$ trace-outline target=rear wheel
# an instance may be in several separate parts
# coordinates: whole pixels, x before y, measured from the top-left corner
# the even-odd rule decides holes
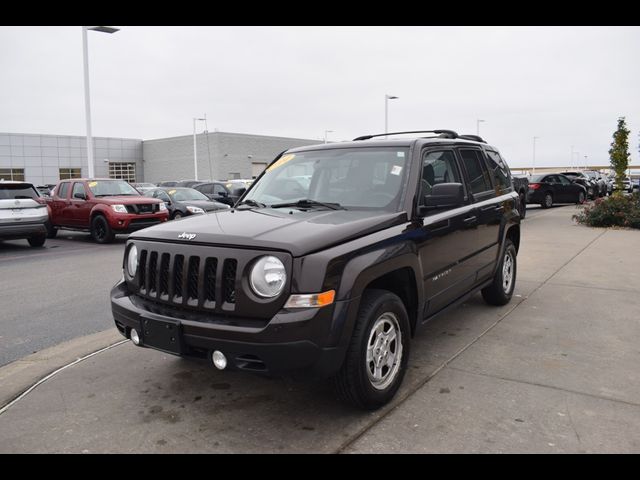
[[[391,400],[399,388],[405,372],[409,354],[409,345],[410,329],[408,316],[403,302],[397,295],[385,290],[372,289],[366,290],[362,298],[357,320],[344,363],[334,379],[337,394],[342,400],[360,408],[368,410],[377,409]]]
[[[583,204],[585,201],[585,195],[583,191],[580,191],[578,194],[578,198],[577,203],[579,204]]]
[[[507,238],[503,255],[500,263],[494,276],[492,284],[482,290],[481,292],[484,299],[488,304],[500,306],[509,303],[512,297],[515,286],[516,278],[517,264],[516,260],[517,254],[515,247],[511,240]]]
[[[58,232],[58,229],[54,227],[53,226],[50,222],[48,222],[45,224],[47,231],[47,238],[55,238]]]
[[[96,242],[102,244],[107,243],[111,243],[115,238],[115,234],[114,234],[105,217],[101,215],[96,215],[93,219],[91,223],[91,232],[92,236]]]
[[[541,205],[544,208],[548,208],[552,207],[553,203],[553,195],[549,192],[547,192],[544,197],[543,201]]]
[[[28,241],[31,247],[42,247],[45,243],[47,236],[45,235],[41,235],[43,236],[37,236],[28,238]]]

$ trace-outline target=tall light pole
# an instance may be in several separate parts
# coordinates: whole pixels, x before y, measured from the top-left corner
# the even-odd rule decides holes
[[[324,142],[326,145],[327,141],[327,134],[330,133],[334,133],[334,131],[330,130],[325,130],[324,135]]]
[[[385,134],[388,133],[388,100],[398,99],[399,97],[386,94],[385,95]]]
[[[197,154],[196,133],[196,121],[206,121],[206,118],[193,118],[193,135],[194,157],[194,180],[198,180],[197,161]]]
[[[94,177],[94,162],[93,145],[91,127],[90,92],[88,58],[88,38],[87,31],[90,30],[111,34],[112,34],[120,30],[119,29],[105,26],[82,26],[83,50],[83,56],[84,78],[86,126],[87,136],[87,150],[88,172],[88,177],[90,178]]]
[[[533,174],[535,174],[535,162],[536,144],[536,140],[540,138],[541,137],[534,136],[533,139]]]
[[[584,155],[585,163],[585,169],[589,169],[587,161],[588,156],[586,155]]]
[[[477,119],[477,136],[480,136],[480,124],[481,122],[485,122],[485,120],[479,119]]]

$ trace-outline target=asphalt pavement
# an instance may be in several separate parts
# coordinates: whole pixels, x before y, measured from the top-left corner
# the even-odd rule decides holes
[[[48,239],[42,248],[31,248],[26,240],[0,241],[0,303],[2,310],[0,317],[0,366],[41,350],[74,338],[108,329],[113,325],[109,301],[109,290],[121,277],[124,246],[127,235],[118,235],[114,244],[102,245],[96,244],[87,233],[67,231],[60,231],[56,239]]]
[[[241,372],[219,372],[209,366],[120,342],[120,338],[112,329],[57,345],[0,368],[0,407],[54,368],[64,368],[0,413],[0,452],[60,452],[91,453],[116,452],[327,452],[350,453],[389,452],[496,452],[525,453],[640,452],[640,283],[640,258],[633,253],[640,241],[640,231],[586,228],[571,221],[574,205],[543,210],[532,207],[523,225],[515,295],[511,303],[503,307],[488,307],[478,294],[457,309],[429,323],[414,340],[405,383],[392,403],[379,411],[364,413],[337,402],[328,383],[264,378]],[[111,345],[116,345],[78,362],[79,357]],[[96,316],[109,314],[95,303]],[[114,278],[119,276],[119,259]]]

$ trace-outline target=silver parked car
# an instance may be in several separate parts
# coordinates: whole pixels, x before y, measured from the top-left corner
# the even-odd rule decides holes
[[[41,196],[33,184],[27,182],[5,181],[0,181],[0,240],[19,239],[27,239],[30,245],[34,247],[39,247],[45,244],[47,231],[46,225],[49,220],[48,209]]]

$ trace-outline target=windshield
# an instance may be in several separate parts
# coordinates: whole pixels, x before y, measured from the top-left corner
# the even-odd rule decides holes
[[[285,155],[269,167],[244,199],[269,206],[306,200],[331,204],[337,204],[345,208],[380,209],[394,212],[397,208],[406,182],[408,159],[408,147],[365,147],[357,148],[306,151]]]
[[[29,185],[19,184],[6,184],[4,185],[0,185],[0,200],[5,199],[35,199],[41,197],[36,191],[33,186]]]
[[[173,200],[178,202],[183,201],[208,200],[208,197],[196,190],[191,188],[178,188],[167,191]]]
[[[95,181],[89,181],[88,185],[94,196],[106,196],[131,195],[140,196],[139,192],[128,183],[122,180],[99,180]]]

